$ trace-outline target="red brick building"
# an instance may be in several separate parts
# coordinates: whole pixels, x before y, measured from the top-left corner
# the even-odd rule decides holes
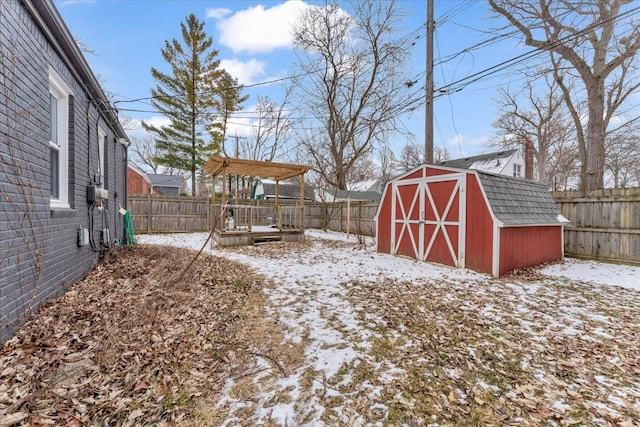
[[[151,182],[145,172],[129,164],[127,172],[127,188],[128,194],[151,194],[152,187]]]

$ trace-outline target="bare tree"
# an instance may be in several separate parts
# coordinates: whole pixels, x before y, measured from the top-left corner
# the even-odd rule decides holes
[[[424,152],[424,147],[422,144],[414,143],[407,143],[401,151],[397,164],[397,168],[399,172],[405,172],[421,165],[425,163]],[[434,158],[434,164],[448,160],[450,156],[448,150],[443,147],[434,146],[434,150],[433,154]]]
[[[605,133],[612,117],[628,98],[640,85],[633,77],[633,72],[637,66],[635,57],[640,47],[640,24],[619,19],[622,8],[633,0],[602,0],[583,2],[576,2],[549,0],[489,0],[492,9],[505,18],[522,33],[526,45],[551,51],[556,79],[575,124],[581,159],[580,185],[583,190],[603,188],[605,157]],[[588,120],[585,126],[578,108],[579,97],[587,98]],[[575,84],[581,84],[583,92],[579,90],[571,92],[565,83],[567,79],[575,80]],[[569,69],[560,69],[563,64],[571,65]]]
[[[382,2],[371,0],[350,3],[353,14],[349,15],[337,4],[308,8],[294,31],[294,41],[300,69],[299,75],[304,75],[296,89],[300,104],[311,118],[303,127],[308,130],[297,138],[316,170],[330,186],[340,189],[346,189],[348,176],[359,160],[372,154],[375,146],[383,141],[385,136],[397,129],[396,122],[408,89],[407,80],[400,71],[407,57],[406,41],[395,37],[396,31],[394,27],[399,20],[400,14],[395,0]]]
[[[407,143],[401,151],[398,162],[398,169],[402,172],[404,172],[414,168],[424,163],[424,148],[421,144],[413,143]]]
[[[240,150],[244,157],[256,160],[273,161],[278,153],[278,150],[282,147],[285,138],[291,130],[292,123],[287,105],[291,91],[287,89],[285,96],[281,102],[277,103],[273,101],[268,97],[258,96],[258,100],[255,111],[257,119],[252,125],[251,136],[242,142]]]
[[[434,164],[436,164],[440,162],[445,161],[450,159],[450,155],[446,147],[442,147],[434,146]]]
[[[499,89],[500,98],[498,102],[500,117],[492,124],[497,131],[498,139],[494,145],[503,148],[519,148],[524,146],[525,141],[532,140],[534,147],[534,152],[537,168],[537,180],[550,184],[554,183],[553,169],[549,161],[556,147],[561,145],[566,148],[574,137],[572,133],[573,125],[570,119],[560,91],[552,75],[542,70],[535,70],[534,74],[526,73],[527,80],[519,90],[511,91],[507,88]],[[542,75],[542,79],[536,78]],[[542,85],[537,84],[540,80]]]
[[[362,157],[358,159],[358,160],[350,170],[347,179],[349,183],[355,183],[355,182],[371,180],[377,178],[377,173],[376,168],[373,161],[371,157]]]
[[[154,138],[148,134],[141,135],[135,134],[130,134],[129,138],[131,142],[129,149],[130,156],[129,161],[138,168],[144,171],[150,171],[155,174],[163,174],[176,176],[180,176],[185,183],[188,179],[188,173],[180,169],[169,166],[163,166],[156,160],[161,153]]]
[[[635,173],[640,169],[640,137],[634,136],[622,139],[613,138],[612,140],[608,140],[606,145],[607,155],[606,169],[611,173],[614,188],[627,187],[636,181]],[[639,185],[639,181],[634,184]]]
[[[157,158],[161,155],[153,137],[148,134],[142,136],[136,135],[130,135],[131,144],[130,149],[130,160],[134,165],[143,170],[150,170],[154,173],[159,173],[160,164],[158,163]]]
[[[380,178],[382,182],[386,182],[393,178],[396,172],[398,160],[396,159],[395,155],[388,145],[384,145],[379,151],[380,171]]]

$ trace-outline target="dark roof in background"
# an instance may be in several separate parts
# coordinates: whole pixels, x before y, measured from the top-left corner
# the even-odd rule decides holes
[[[54,1],[40,0],[22,0],[24,4],[33,16],[40,27],[76,78],[81,82],[83,87],[91,97],[98,99],[103,106],[109,106],[109,108],[100,108],[102,114],[107,117],[118,137],[129,140],[118,119],[116,111],[111,105],[96,77],[78,46],[74,38],[55,6]]]
[[[359,201],[380,201],[382,194],[376,191],[363,191],[347,190],[329,189],[327,192],[332,195],[333,195],[335,199],[349,199]]]
[[[458,168],[465,169],[469,169],[473,163],[481,161],[486,161],[494,159],[498,160],[501,159],[505,159],[510,157],[519,150],[513,149],[514,150],[509,150],[491,153],[468,157],[443,161],[436,164],[439,165]]]
[[[496,217],[506,225],[548,225],[561,223],[557,218],[561,213],[550,192],[546,185],[540,182],[477,171],[480,180],[484,188],[489,203]]]
[[[300,185],[296,183],[279,182],[278,193],[279,197],[286,198],[295,198],[299,199],[300,195]],[[265,182],[263,181],[262,185],[264,190],[265,196],[270,197],[275,197],[275,183]],[[304,198],[307,200],[315,200],[315,191],[314,187],[309,185],[305,185],[304,192]]]
[[[182,185],[182,179],[180,176],[170,175],[156,174],[152,174],[146,173],[153,186],[164,187],[175,187],[180,188]]]

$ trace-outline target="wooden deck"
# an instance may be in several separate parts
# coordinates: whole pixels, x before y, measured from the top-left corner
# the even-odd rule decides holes
[[[304,240],[303,218],[304,214],[303,209],[299,206],[262,207],[258,206],[235,205],[231,206],[219,206],[218,213],[220,220],[216,222],[216,226],[213,236],[214,241],[221,246],[227,246],[250,245],[274,241],[291,242]]]
[[[214,241],[219,245],[225,247],[229,246],[250,245],[261,243],[281,241],[286,242],[304,241],[304,229],[289,229],[281,230],[276,228],[266,227],[253,227],[251,231],[245,230],[222,230],[216,229],[213,236]]]

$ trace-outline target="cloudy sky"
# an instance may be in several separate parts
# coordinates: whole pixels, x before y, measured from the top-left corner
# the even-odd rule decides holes
[[[148,97],[155,84],[150,75],[151,67],[163,68],[164,61],[159,53],[165,41],[180,37],[180,24],[191,12],[206,23],[205,31],[212,36],[223,67],[245,85],[254,85],[245,91],[250,95],[241,117],[236,118],[229,134],[244,135],[248,133],[252,109],[258,95],[267,95],[276,100],[283,95],[282,85],[271,81],[285,78],[290,71],[294,60],[291,43],[291,26],[304,8],[325,2],[294,0],[285,1],[215,0],[56,0],[56,5],[72,33],[95,53],[86,56],[94,70],[104,81],[105,89],[113,94],[122,114],[154,123],[162,123],[148,100],[127,102],[136,99]],[[464,50],[492,38],[499,23],[491,20],[484,2],[460,0],[435,0],[437,26],[434,58],[437,65],[434,72],[436,90],[529,50],[519,44],[517,38],[508,38],[468,52]],[[519,71],[536,63],[532,60],[480,80],[453,93],[438,97],[435,103],[435,145],[448,150],[453,158],[491,151],[486,145],[494,136],[491,124],[496,118],[495,100],[497,87],[509,81],[515,87],[522,81]],[[403,13],[398,35],[415,35],[415,43],[411,51],[412,59],[405,70],[424,86],[426,0],[399,0]],[[424,143],[424,110],[420,109],[403,117],[403,122],[415,138],[398,137],[389,143],[397,154],[407,141]]]

